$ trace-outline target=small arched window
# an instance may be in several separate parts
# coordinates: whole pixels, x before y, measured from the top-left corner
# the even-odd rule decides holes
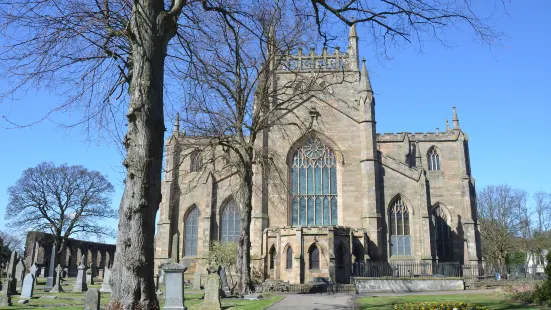
[[[237,242],[239,235],[241,214],[234,200],[232,199],[227,203],[222,212],[221,229],[221,242]]]
[[[428,155],[428,166],[429,170],[440,170],[440,158],[438,152],[437,154],[436,148],[433,147],[429,152]]]
[[[441,206],[439,204],[433,209],[432,216],[434,227],[434,239],[436,242],[436,251],[439,261],[451,261],[453,258],[452,246],[451,237],[451,228],[447,222],[447,218],[446,214]]]
[[[276,251],[274,246],[272,246],[269,257],[270,261],[269,266],[270,270],[273,270],[275,268],[276,262]]]
[[[190,157],[190,172],[198,172],[200,169],[202,165],[202,159],[201,152],[197,150],[195,150],[191,152]]]
[[[293,260],[292,253],[292,247],[290,246],[288,246],[286,252],[286,269],[292,269],[292,258]]]
[[[309,265],[310,269],[320,269],[320,263],[319,250],[317,246],[316,245],[312,245],[310,248],[309,255]]]
[[[197,255],[198,224],[200,212],[198,207],[194,206],[192,210],[187,214],[185,221],[185,235],[184,240],[185,244],[184,251],[184,256],[193,256]]]
[[[399,255],[402,256],[411,256],[411,241],[409,217],[409,212],[407,206],[403,202],[401,197],[397,197],[392,204],[389,210],[389,229],[391,248],[391,256]]]

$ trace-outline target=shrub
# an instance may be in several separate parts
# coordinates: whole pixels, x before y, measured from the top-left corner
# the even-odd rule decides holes
[[[488,310],[488,308],[483,307],[472,304],[465,303],[461,302],[460,303],[454,302],[423,302],[419,303],[410,303],[396,304],[393,309],[400,310]]]
[[[545,274],[547,275],[547,279],[542,284],[537,286],[535,291],[533,295],[533,301],[539,304],[544,304],[551,305],[551,252],[549,252],[547,256],[547,265],[545,269]]]

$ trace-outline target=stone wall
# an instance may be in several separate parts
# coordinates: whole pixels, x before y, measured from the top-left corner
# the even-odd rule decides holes
[[[64,268],[67,268],[69,276],[76,276],[77,270],[77,266],[81,263],[81,259],[84,254],[86,265],[92,264],[94,275],[100,275],[99,271],[113,263],[116,250],[116,246],[112,244],[108,244],[74,239],[68,238],[66,244],[65,254],[61,255],[59,264]],[[39,267],[49,268],[49,264],[51,257],[51,253],[54,237],[53,235],[46,233],[32,231],[27,234],[24,257],[27,271],[34,262]]]
[[[464,290],[465,288],[464,281],[460,279],[385,279],[363,278],[354,278],[354,282],[356,286],[356,290],[358,294],[379,293],[397,293],[416,292]]]

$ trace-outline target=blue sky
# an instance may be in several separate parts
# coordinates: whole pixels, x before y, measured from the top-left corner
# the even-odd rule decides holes
[[[551,191],[551,166],[549,162],[551,147],[546,138],[551,128],[551,34],[551,19],[547,16],[551,9],[551,1],[541,0],[508,2],[507,15],[501,10],[493,17],[491,24],[504,34],[501,45],[490,48],[473,39],[472,33],[463,27],[446,32],[448,47],[432,41],[423,43],[421,52],[416,44],[390,51],[391,60],[382,60],[376,57],[368,42],[362,39],[363,30],[359,28],[361,57],[366,59],[377,101],[376,111],[378,132],[434,132],[437,127],[444,131],[446,118],[452,118],[452,105],[457,107],[461,128],[469,134],[472,170],[478,190],[489,184],[508,184],[513,187],[526,190],[530,195],[539,190]],[[39,119],[51,108],[58,104],[60,99],[45,92],[27,93],[14,101],[6,100],[0,103],[0,141],[2,148],[2,161],[0,179],[0,229],[4,228],[5,208],[8,202],[7,188],[19,178],[23,170],[46,160],[57,163],[79,164],[107,175],[116,188],[112,206],[117,209],[122,193],[122,159],[116,147],[95,137],[87,137],[81,128],[69,130],[60,128],[52,121],[46,120],[28,128],[14,129],[1,117],[4,116],[17,123],[28,123]],[[53,119],[68,122],[78,118],[78,114],[65,113],[53,116]],[[6,82],[0,82],[0,92],[6,89]],[[116,220],[108,222],[116,229]],[[341,46],[345,46],[346,38],[343,38]]]

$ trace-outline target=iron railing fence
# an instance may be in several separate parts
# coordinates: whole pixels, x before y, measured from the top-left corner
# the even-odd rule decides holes
[[[383,262],[369,261],[365,263],[356,263],[352,265],[352,273],[353,277],[369,277],[373,278],[384,277],[402,278],[425,277],[444,277],[461,278],[465,280],[474,281],[503,279],[506,280],[519,280],[523,279],[534,280],[539,280],[547,278],[542,269],[537,266],[519,265],[511,265],[497,266],[493,264],[485,262],[477,262],[466,264],[461,264],[457,262]]]

